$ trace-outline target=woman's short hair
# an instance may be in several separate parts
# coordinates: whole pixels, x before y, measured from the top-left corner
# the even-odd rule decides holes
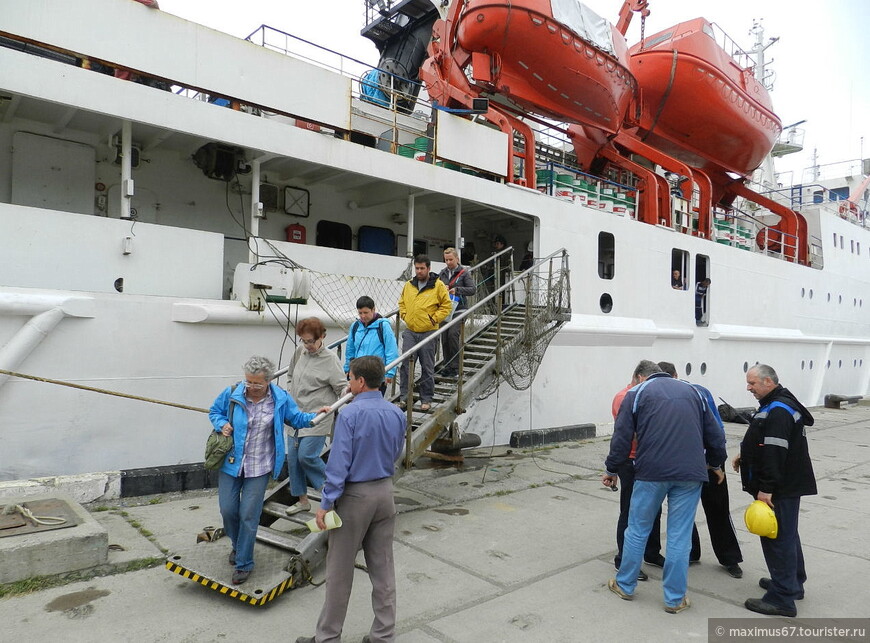
[[[267,382],[271,380],[275,372],[275,366],[273,362],[267,358],[262,356],[251,356],[244,365],[244,373],[252,375],[257,375],[262,374]]]
[[[319,318],[315,317],[311,317],[300,320],[296,327],[296,332],[299,337],[304,333],[311,333],[314,339],[319,339],[325,336],[326,332],[325,326]]]

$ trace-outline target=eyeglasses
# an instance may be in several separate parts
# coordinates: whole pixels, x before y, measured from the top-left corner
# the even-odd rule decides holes
[[[301,338],[300,337],[300,341],[305,345],[308,346],[316,344],[316,343],[319,339],[313,339],[309,340]]]
[[[254,383],[247,381],[246,382],[246,387],[252,389],[256,390],[260,390],[266,388],[267,384],[258,383]]]

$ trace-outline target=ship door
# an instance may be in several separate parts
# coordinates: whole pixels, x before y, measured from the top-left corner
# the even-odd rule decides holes
[[[699,254],[696,255],[694,279],[695,297],[695,317],[697,326],[708,326],[710,321],[710,307],[712,288],[712,282],[710,274],[710,261],[708,256]],[[711,282],[705,283],[707,279]]]

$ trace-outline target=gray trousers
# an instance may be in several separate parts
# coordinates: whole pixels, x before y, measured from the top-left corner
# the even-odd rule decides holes
[[[335,509],[343,521],[342,527],[329,531],[328,542],[325,601],[317,623],[315,637],[317,643],[340,642],[353,582],[355,558],[358,551],[362,547],[372,586],[372,604],[374,616],[370,632],[371,643],[391,643],[395,637],[396,605],[396,589],[393,550],[393,542],[396,512],[393,497],[393,478],[385,478],[380,480],[346,484],[343,494],[336,502]]]
[[[419,384],[419,396],[421,402],[431,402],[434,394],[434,365],[436,344],[434,340],[417,352],[415,362],[419,362],[421,370],[421,376]],[[406,352],[421,342],[436,331],[431,331],[420,333],[405,329],[402,334],[402,353]],[[400,387],[401,399],[405,399],[408,389],[409,375],[408,370],[408,359],[400,365]]]

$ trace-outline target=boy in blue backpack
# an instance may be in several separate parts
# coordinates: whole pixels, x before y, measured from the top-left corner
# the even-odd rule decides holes
[[[368,296],[361,296],[356,303],[359,319],[352,324],[349,331],[346,345],[344,371],[349,374],[350,362],[355,358],[367,355],[372,355],[380,357],[386,365],[397,359],[399,355],[395,335],[388,320],[376,312],[375,304],[372,298]],[[392,382],[395,375],[396,368],[394,367],[386,372],[385,382],[381,384],[380,390],[383,395],[386,391],[387,384]]]

